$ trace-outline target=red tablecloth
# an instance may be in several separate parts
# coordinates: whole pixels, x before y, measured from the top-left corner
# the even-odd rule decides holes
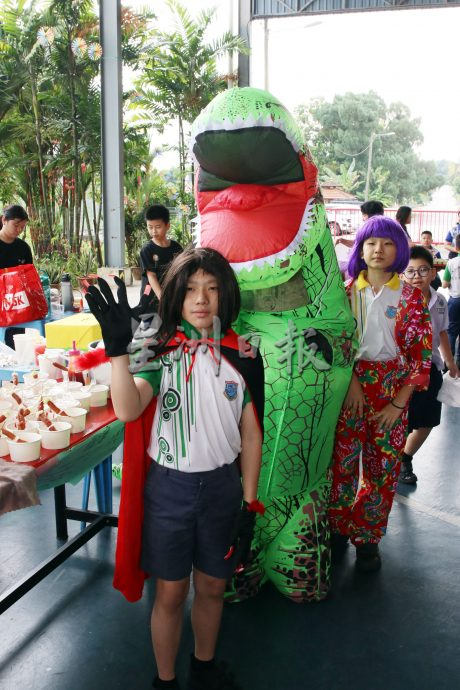
[[[42,448],[40,457],[38,460],[27,463],[15,463],[18,464],[31,466],[36,470],[55,457],[67,451],[93,434],[117,419],[110,399],[107,405],[102,407],[92,407],[88,412],[86,419],[86,426],[83,432],[71,434],[70,439],[70,444],[65,449],[53,450],[47,450]],[[13,462],[9,455],[2,458],[8,462]]]

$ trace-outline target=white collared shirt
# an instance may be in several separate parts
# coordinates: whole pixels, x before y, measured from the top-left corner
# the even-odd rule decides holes
[[[442,370],[445,364],[439,350],[440,340],[440,331],[447,331],[449,323],[447,304],[447,301],[443,295],[439,293],[430,286],[430,297],[428,305],[432,324],[433,337],[432,348],[432,361],[440,372]]]
[[[395,321],[403,287],[403,283],[395,273],[389,281],[375,295],[372,286],[368,283],[366,271],[362,271],[356,281],[352,284],[350,298],[352,311],[356,321],[357,334],[360,344],[355,360],[380,361],[387,361],[398,357],[398,350],[395,338]]]
[[[453,298],[460,298],[460,256],[451,259],[448,260],[444,273],[443,280],[450,282],[449,291],[449,296]]]
[[[240,421],[244,406],[251,398],[242,375],[222,356],[217,370],[212,350],[198,346],[195,355],[178,349],[161,357],[161,367],[157,370],[140,372],[136,375],[149,382],[158,398],[149,445],[147,451],[152,459],[162,465],[186,472],[208,471],[233,462],[241,451]]]

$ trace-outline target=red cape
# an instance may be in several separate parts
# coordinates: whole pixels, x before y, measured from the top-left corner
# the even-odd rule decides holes
[[[121,493],[113,586],[117,589],[131,602],[139,600],[142,595],[144,582],[148,575],[141,569],[142,531],[144,509],[143,496],[144,486],[151,461],[146,451],[149,445],[156,405],[155,396],[144,412],[137,420],[126,423],[125,428]],[[253,358],[238,358],[238,336],[230,329],[221,341],[223,349],[227,351],[229,361],[241,372],[251,393],[259,424],[263,431],[263,367],[260,354]],[[177,332],[180,342],[186,338],[182,332]],[[250,360],[257,366],[245,367]]]

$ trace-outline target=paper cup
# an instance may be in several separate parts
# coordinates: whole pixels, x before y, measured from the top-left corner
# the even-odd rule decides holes
[[[106,362],[91,370],[91,374],[96,384],[111,385],[111,376],[112,366],[110,362]],[[103,341],[97,340],[99,341],[94,341],[88,344],[88,349],[92,350],[96,349],[100,347],[104,347]]]
[[[13,406],[13,402],[11,400],[1,399],[0,402],[0,416],[8,416],[9,411],[11,410]]]
[[[26,431],[36,433],[40,433],[40,430],[42,423],[37,420],[35,415],[32,414],[27,417],[26,418]],[[14,432],[14,428],[9,429]]]
[[[15,334],[13,337],[17,360],[20,364],[29,365],[34,365],[35,361],[35,346],[39,338],[38,334],[34,332],[34,333]]]
[[[35,372],[25,373],[23,376],[24,384],[27,386],[34,386],[38,383],[41,383],[49,378],[49,374],[45,372],[37,371],[39,372]]]
[[[24,384],[20,383],[15,385],[10,381],[3,381],[2,384],[2,389],[4,392],[3,398],[6,394],[10,396],[12,392],[16,392],[20,394],[20,391],[24,388]]]
[[[9,439],[7,441],[11,459],[15,462],[31,462],[40,458],[41,442],[41,436],[37,433],[22,431],[18,431],[16,434],[17,438],[22,439],[24,442],[13,441]]]
[[[30,422],[36,420],[36,417],[32,415],[28,415],[25,419],[25,423],[26,427],[24,430],[20,430],[16,427],[17,419],[16,414],[8,418],[4,423],[4,428],[9,431],[15,434],[22,433],[22,431],[28,431],[30,430],[38,433],[38,429],[30,426]]]
[[[9,454],[9,449],[6,437],[0,435],[0,457],[3,457]]]
[[[107,385],[101,384],[98,384],[91,386],[90,390],[91,398],[90,403],[90,407],[98,407],[107,405],[108,392],[109,388]]]
[[[63,350],[49,350],[42,354],[38,355],[37,357],[40,373],[48,374],[49,378],[55,380],[63,378],[64,371],[54,366],[54,362],[61,364],[65,366],[65,360],[63,354]]]
[[[70,422],[72,428],[71,433],[78,433],[84,431],[86,423],[87,410],[83,408],[74,407],[76,408],[69,408],[65,409],[67,415],[60,415],[57,417],[58,421],[63,422]]]
[[[67,448],[70,443],[70,436],[72,428],[72,424],[69,422],[57,421],[52,423],[56,430],[54,431],[50,430],[46,425],[39,421],[39,431],[42,441],[42,448],[47,449],[54,450]]]
[[[63,388],[67,391],[66,392],[73,394],[72,393],[79,390],[83,387],[83,383],[76,381],[67,381],[62,384]]]
[[[91,395],[89,390],[85,390],[85,388],[80,389],[80,390],[72,392],[72,397],[76,402],[79,407],[89,410],[90,406],[91,399]]]

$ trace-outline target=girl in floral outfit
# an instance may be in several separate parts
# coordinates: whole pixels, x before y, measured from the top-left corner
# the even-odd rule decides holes
[[[332,468],[332,486],[329,512],[333,549],[345,545],[349,538],[356,548],[357,568],[366,571],[376,571],[381,565],[378,543],[385,532],[395,492],[406,435],[408,404],[413,391],[426,388],[429,381],[432,339],[430,316],[421,291],[404,283],[398,276],[406,268],[409,258],[409,249],[406,237],[398,223],[384,216],[373,216],[358,231],[348,267],[352,279],[347,288],[355,320],[359,344],[353,375],[338,422]],[[362,457],[362,474],[360,478],[360,457]]]

